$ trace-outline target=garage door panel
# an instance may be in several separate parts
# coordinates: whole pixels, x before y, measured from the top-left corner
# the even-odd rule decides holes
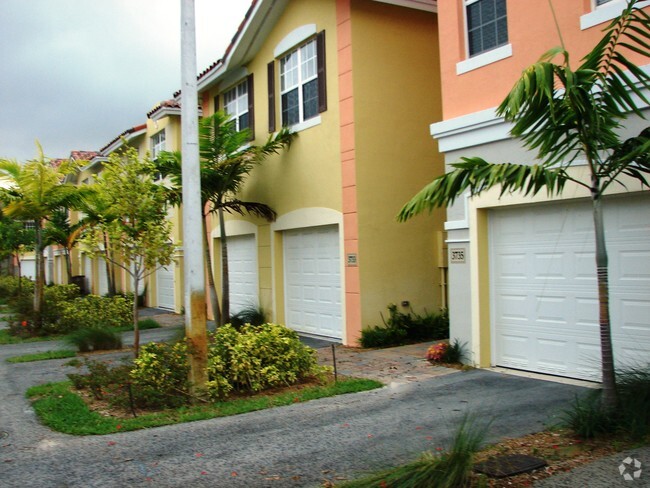
[[[492,318],[495,331],[495,362],[500,365],[594,380],[600,378],[600,346],[597,289],[592,215],[590,202],[572,202],[493,211],[490,216]],[[610,260],[610,295],[612,330],[616,361],[624,361],[631,353],[650,359],[650,230],[649,198],[645,196],[605,201],[606,238]],[[566,363],[563,368],[559,364],[562,360]],[[522,231],[516,232],[517,224]]]
[[[628,284],[633,287],[639,282],[650,283],[650,251],[645,252],[633,251],[627,251],[623,250],[615,258],[617,261],[617,265],[614,269],[619,271],[613,277],[621,281],[620,285]]]
[[[156,274],[157,282],[157,306],[164,309],[173,310],[175,309],[175,286],[174,269],[172,265],[168,267],[163,267],[157,270]]]
[[[228,247],[228,258],[230,297],[230,313],[235,314],[248,307],[257,307],[259,304],[259,279],[257,257],[257,246],[256,239],[254,234],[247,234],[228,237],[227,243]]]
[[[286,310],[288,326],[302,332],[336,338],[342,338],[341,280],[338,230],[336,226],[319,227],[284,231]]]

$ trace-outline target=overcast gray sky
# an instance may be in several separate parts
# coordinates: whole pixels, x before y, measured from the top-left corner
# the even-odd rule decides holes
[[[127,129],[145,122],[147,112],[162,100],[169,99],[180,86],[180,0],[0,0],[0,158],[23,161],[36,157],[35,139],[39,140],[47,157],[68,157],[71,150],[97,150]],[[196,0],[197,67],[200,72],[222,56],[250,4],[250,0]]]

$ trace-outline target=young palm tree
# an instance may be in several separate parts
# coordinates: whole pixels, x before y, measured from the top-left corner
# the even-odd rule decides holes
[[[35,242],[34,247],[36,267],[36,273],[34,297],[34,319],[37,325],[40,325],[43,302],[43,292],[45,280],[45,267],[43,257],[44,246],[43,229],[46,221],[58,210],[78,205],[81,197],[77,187],[63,182],[65,176],[76,170],[75,162],[65,161],[58,165],[54,165],[43,154],[41,146],[37,143],[39,154],[38,158],[21,164],[15,161],[0,160],[0,177],[8,182],[9,188],[2,191],[2,198],[5,204],[4,211],[6,215],[15,218],[34,221],[35,225]]]
[[[79,210],[84,213],[78,224],[82,231],[86,229],[95,227],[102,228],[117,217],[115,210],[110,201],[96,189],[95,185],[90,185],[85,187],[84,197],[80,204]],[[115,271],[112,263],[114,259],[111,244],[106,231],[100,231],[102,234],[102,242],[106,259],[103,259],[106,272],[108,295],[113,296],[117,293],[115,282]]]
[[[199,143],[201,178],[201,197],[204,210],[203,219],[208,282],[211,301],[217,324],[224,324],[229,318],[229,285],[227,255],[227,240],[224,223],[224,212],[253,215],[272,222],[277,214],[270,207],[262,203],[243,201],[237,197],[252,169],[270,155],[279,153],[282,149],[289,148],[295,136],[285,127],[276,134],[269,137],[266,143],[260,146],[250,144],[251,136],[249,130],[237,131],[229,115],[220,111],[211,116],[201,119],[199,127]],[[220,308],[217,300],[207,238],[206,219],[210,213],[217,213],[220,222],[222,258],[222,303]],[[169,176],[173,185],[169,200],[177,204],[181,202],[181,158],[180,153],[163,152],[157,160],[159,170],[165,176]]]
[[[638,136],[622,141],[618,132],[624,120],[631,112],[643,118],[634,96],[646,104],[650,103],[642,91],[650,89],[650,75],[628,60],[622,53],[624,49],[646,57],[650,56],[650,15],[637,7],[638,0],[631,0],[620,16],[605,29],[603,38],[583,60],[575,71],[571,69],[568,52],[563,46],[545,53],[539,61],[525,70],[496,112],[508,122],[514,123],[510,134],[521,139],[526,147],[537,152],[538,164],[491,164],[479,158],[461,158],[462,162],[451,165],[453,169],[426,186],[403,207],[398,216],[399,220],[404,221],[425,210],[448,205],[468,189],[472,196],[499,185],[502,195],[511,191],[520,191],[531,196],[545,188],[550,195],[561,193],[567,181],[587,188],[591,194],[595,235],[603,393],[603,408],[612,409],[616,406],[616,385],[609,312],[608,258],[605,240],[602,206],[605,191],[622,176],[634,178],[647,187],[646,175],[650,173],[650,128],[646,128]],[[578,180],[568,168],[579,158],[586,162],[590,173],[589,181]],[[559,57],[561,62],[552,62]]]
[[[67,282],[70,283],[72,278],[72,268],[71,253],[81,235],[82,227],[79,223],[75,224],[71,224],[68,215],[67,209],[57,209],[52,214],[44,229],[44,241],[45,245],[56,244],[60,245],[63,249],[66,266]]]

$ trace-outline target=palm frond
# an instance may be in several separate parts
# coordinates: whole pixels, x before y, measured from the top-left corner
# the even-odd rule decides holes
[[[217,208],[213,208],[212,212],[217,212],[219,208],[229,213],[236,213],[243,216],[248,214],[265,220],[271,222],[277,218],[277,213],[269,206],[265,204],[257,202],[248,202],[235,199],[231,199],[220,203]]]
[[[451,164],[453,170],[435,179],[427,185],[402,208],[397,217],[398,221],[405,221],[426,210],[430,211],[435,208],[448,206],[467,190],[472,197],[495,187],[500,187],[500,195],[510,192],[520,191],[525,195],[534,195],[545,188],[550,196],[561,192],[566,182],[572,180],[562,167],[552,167],[536,164],[530,165],[506,163],[500,164],[491,164],[480,158],[461,158],[461,162]]]

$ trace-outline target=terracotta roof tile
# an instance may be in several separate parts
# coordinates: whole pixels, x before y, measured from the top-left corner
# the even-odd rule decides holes
[[[96,157],[99,153],[95,151],[87,151],[75,150],[70,152],[70,159],[72,160],[76,160],[89,161]]]
[[[177,100],[171,99],[160,102],[160,104],[147,113],[147,118],[151,118],[152,115],[161,110],[165,108],[180,109],[181,105],[180,104]]]
[[[140,124],[142,125],[135,126],[124,131],[119,135],[113,139],[103,147],[100,149],[99,153],[103,154],[106,149],[107,149],[122,137],[124,137],[128,135],[141,130],[146,129],[146,124]]]

